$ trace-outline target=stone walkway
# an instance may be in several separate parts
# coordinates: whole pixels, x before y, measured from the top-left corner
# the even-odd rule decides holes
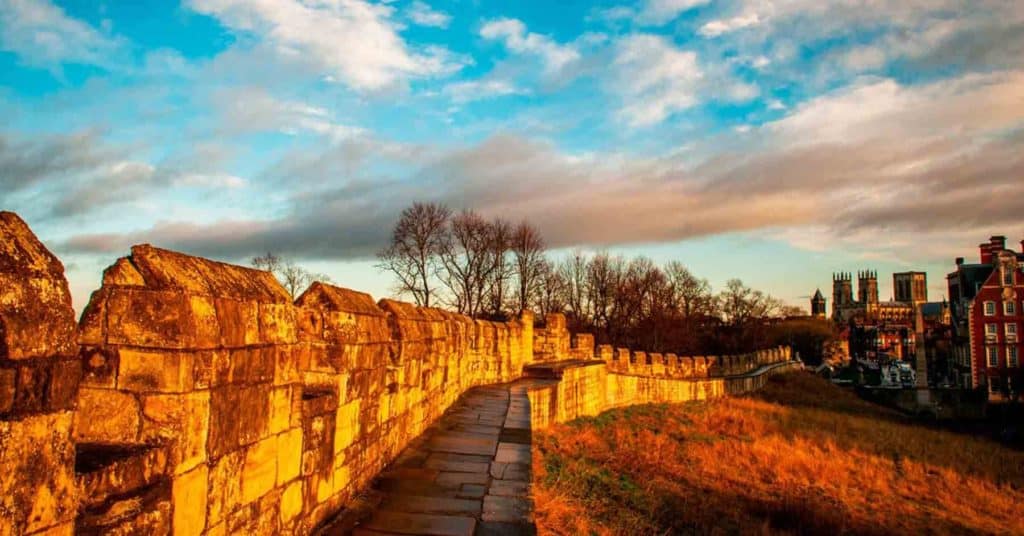
[[[352,531],[355,536],[410,535],[441,535],[454,536],[535,534],[531,510],[530,489],[531,439],[529,403],[526,394],[526,382],[482,387],[470,390],[433,426],[406,449],[389,469],[378,477],[375,487],[383,496],[380,506]]]

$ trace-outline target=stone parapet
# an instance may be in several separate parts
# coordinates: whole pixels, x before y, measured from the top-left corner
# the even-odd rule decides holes
[[[316,282],[295,301],[270,273],[141,245],[104,271],[102,287],[93,293],[76,328],[63,267],[15,214],[0,212],[0,465],[0,534],[311,534],[349,506],[357,494],[471,387],[510,382],[532,374],[533,419],[538,427],[628,404],[706,398],[755,389],[763,375],[789,367],[789,350],[783,348],[737,356],[685,357],[596,346],[593,335],[569,333],[564,315],[549,314],[540,328],[529,311],[510,322],[493,322],[387,299],[375,301],[369,294]]]
[[[599,362],[564,370],[559,379],[543,380],[536,381],[527,391],[531,404],[531,422],[533,429],[540,429],[553,424],[565,422],[581,417],[593,416],[610,409],[632,405],[654,403],[675,403],[718,398],[723,396],[744,394],[761,388],[770,376],[801,369],[801,364],[793,361],[779,361],[739,375],[710,378],[697,378],[685,379],[613,373],[607,364]]]
[[[71,438],[73,412],[81,370],[76,354],[74,313],[62,263],[42,244],[18,215],[0,211],[0,468],[0,534],[71,534],[78,502],[78,490],[74,476],[75,450]]]

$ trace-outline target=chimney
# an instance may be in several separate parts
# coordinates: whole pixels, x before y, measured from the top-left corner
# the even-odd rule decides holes
[[[1020,245],[1021,243],[1021,253],[1024,254],[1024,240],[1021,240]]]
[[[980,264],[991,264],[992,260],[991,243],[979,243],[980,259]]]
[[[957,257],[955,260],[956,265],[959,266],[963,264],[964,264],[965,259],[962,257]],[[1022,245],[1024,245],[1024,241],[1022,241]]]
[[[995,235],[990,237],[991,253],[994,254],[1000,251],[1005,249],[1006,241],[1006,236]]]

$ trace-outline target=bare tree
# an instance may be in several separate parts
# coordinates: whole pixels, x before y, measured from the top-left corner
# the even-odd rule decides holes
[[[579,250],[575,250],[570,256],[562,261],[558,268],[564,284],[564,301],[578,323],[587,321],[586,306],[586,292],[588,260],[585,254]]]
[[[325,274],[311,272],[300,266],[290,259],[282,258],[271,252],[267,252],[265,255],[254,257],[251,261],[252,266],[258,269],[271,272],[278,280],[293,299],[296,297],[315,281],[319,281],[327,283],[333,283],[332,279]]]
[[[552,313],[564,312],[566,308],[565,298],[566,294],[566,282],[560,270],[550,261],[542,258],[537,275],[538,283],[535,287],[534,302],[538,309],[538,313],[543,316]]]
[[[514,257],[514,267],[517,285],[516,294],[516,305],[520,315],[529,305],[531,297],[535,294],[540,283],[545,265],[544,253],[545,249],[544,241],[537,229],[526,221],[522,221],[513,232],[511,249]]]
[[[508,254],[512,246],[513,234],[513,229],[510,223],[501,219],[496,219],[491,222],[489,232],[489,245],[490,261],[492,265],[486,285],[485,299],[481,307],[487,307],[487,311],[492,318],[503,318],[510,281],[514,273],[514,265],[508,261]]]
[[[439,254],[440,265],[437,271],[438,277],[450,292],[451,305],[461,313],[474,317],[478,316],[481,311],[484,294],[495,265],[493,260],[492,225],[474,211],[464,211],[451,219]]]
[[[665,268],[665,272],[672,290],[672,302],[676,309],[676,313],[684,318],[690,318],[701,315],[712,313],[714,308],[714,298],[712,294],[710,285],[706,279],[697,278],[680,261],[670,261]]]
[[[431,278],[437,267],[438,259],[446,240],[447,226],[452,212],[445,206],[434,203],[417,203],[403,210],[393,230],[389,246],[378,253],[378,262],[377,267],[383,271],[390,271],[396,277],[395,290],[397,294],[411,294],[418,305],[431,307],[434,290],[431,285]]]
[[[273,253],[268,251],[265,255],[255,257],[251,260],[251,264],[254,268],[275,273],[281,268],[281,259]]]

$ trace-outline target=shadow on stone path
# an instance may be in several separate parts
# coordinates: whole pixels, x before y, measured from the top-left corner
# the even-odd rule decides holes
[[[529,403],[526,394],[527,382],[472,388],[434,425],[412,443],[376,481],[374,487],[380,497],[380,503],[365,520],[352,530],[355,536],[408,535],[535,535],[530,494],[531,435]]]

